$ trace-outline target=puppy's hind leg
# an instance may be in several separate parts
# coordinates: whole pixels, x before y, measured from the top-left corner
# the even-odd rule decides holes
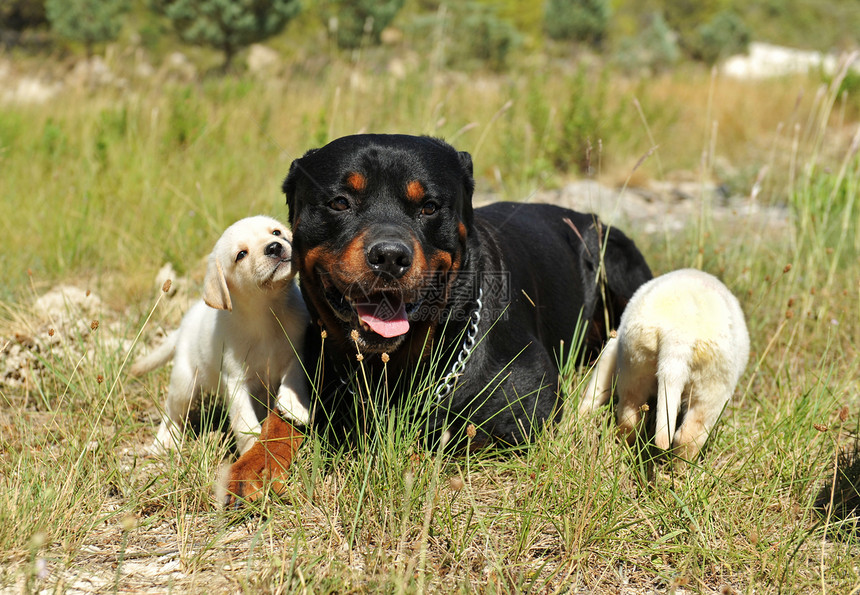
[[[728,388],[721,384],[715,382],[707,385],[698,384],[693,387],[693,393],[690,406],[685,415],[684,419],[675,436],[673,444],[676,455],[686,461],[692,461],[696,458],[712,432],[735,388]]]
[[[174,367],[171,373],[170,383],[168,389],[168,394],[164,408],[160,425],[153,443],[144,450],[147,455],[156,455],[179,448],[184,429],[193,400],[198,391],[197,370],[181,359],[174,362]]]
[[[594,411],[609,400],[612,390],[612,384],[615,377],[618,348],[618,338],[610,338],[592,369],[588,385],[582,394],[578,410],[581,415]]]
[[[668,450],[673,442],[683,391],[689,380],[692,352],[693,347],[687,344],[664,341],[659,353],[657,371],[657,415],[654,439],[657,447],[663,450]]]

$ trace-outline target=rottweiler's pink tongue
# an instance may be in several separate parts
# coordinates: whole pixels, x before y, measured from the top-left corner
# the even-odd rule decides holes
[[[409,329],[409,323],[405,309],[405,304],[401,302],[399,305],[399,309],[395,311],[386,301],[378,304],[364,304],[356,305],[356,310],[361,321],[368,325],[374,332],[386,338],[389,338],[405,334]]]

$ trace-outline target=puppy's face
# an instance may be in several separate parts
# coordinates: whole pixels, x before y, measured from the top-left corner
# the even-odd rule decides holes
[[[217,242],[210,256],[204,288],[204,301],[213,308],[232,310],[233,302],[241,296],[249,296],[280,289],[294,277],[296,270],[293,266],[291,234],[287,226],[272,218],[264,216],[255,216],[240,220],[228,227]]]
[[[472,218],[471,200],[473,187],[471,157],[434,138],[395,135],[359,135],[341,138],[294,161],[284,185],[294,236],[295,254],[305,297],[327,331],[345,340],[356,330],[361,351],[392,353],[412,334],[422,339],[432,330],[447,299],[448,287],[461,267]]]

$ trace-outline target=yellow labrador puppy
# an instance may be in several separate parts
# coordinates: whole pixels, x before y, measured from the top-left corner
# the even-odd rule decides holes
[[[227,406],[231,428],[241,455],[251,447],[261,431],[254,404],[267,408],[276,407],[284,417],[302,425],[309,423],[309,403],[307,381],[296,354],[302,347],[308,315],[298,288],[293,280],[296,272],[292,265],[291,234],[286,226],[271,217],[256,216],[240,220],[227,228],[216,244],[209,258],[202,300],[194,304],[184,316],[179,329],[172,332],[160,346],[132,366],[131,374],[140,375],[164,364],[173,356],[173,367],[162,421],[153,444],[147,449],[150,454],[177,447],[191,404],[202,394],[217,395]]]
[[[743,314],[737,299],[717,278],[698,270],[682,269],[657,277],[639,288],[633,295],[622,316],[616,338],[610,339],[600,356],[582,398],[579,410],[581,414],[595,410],[610,398],[614,383],[619,396],[617,411],[619,433],[632,442],[641,416],[642,406],[656,395],[656,424],[654,440],[657,447],[665,450],[673,447],[677,455],[689,461],[696,457],[732,395],[746,366],[749,354],[749,338]],[[679,416],[683,411],[681,423],[676,427]]]

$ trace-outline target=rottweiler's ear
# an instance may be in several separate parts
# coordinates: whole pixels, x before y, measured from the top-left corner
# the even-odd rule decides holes
[[[206,305],[215,309],[232,311],[232,304],[225,276],[221,265],[214,254],[210,256],[204,281],[204,285],[203,298]]]
[[[617,228],[610,228],[604,239],[606,244],[604,254],[605,267],[609,290],[626,304],[639,287],[654,277],[644,257],[633,241]]]
[[[296,159],[292,162],[289,172],[282,185],[282,189],[286,197],[286,203],[288,207],[288,222],[292,228],[294,220],[297,213],[296,194],[296,189],[298,178],[304,171],[301,162],[305,158],[319,150],[317,149],[311,149],[304,154],[302,158]]]
[[[297,180],[298,160],[294,160],[291,165],[289,172],[283,183],[282,188],[283,191],[286,196],[286,202],[288,209],[288,221],[291,227],[293,226],[295,215],[295,191]]]
[[[473,164],[471,156],[467,151],[459,151],[458,156],[461,166],[467,179],[467,189],[469,194],[471,195],[474,189],[473,168]]]
[[[465,198],[463,208],[464,223],[470,227],[473,221],[472,198],[475,185],[473,174],[473,164],[471,156],[467,151],[458,151],[458,157],[463,173],[463,185],[465,192]]]

